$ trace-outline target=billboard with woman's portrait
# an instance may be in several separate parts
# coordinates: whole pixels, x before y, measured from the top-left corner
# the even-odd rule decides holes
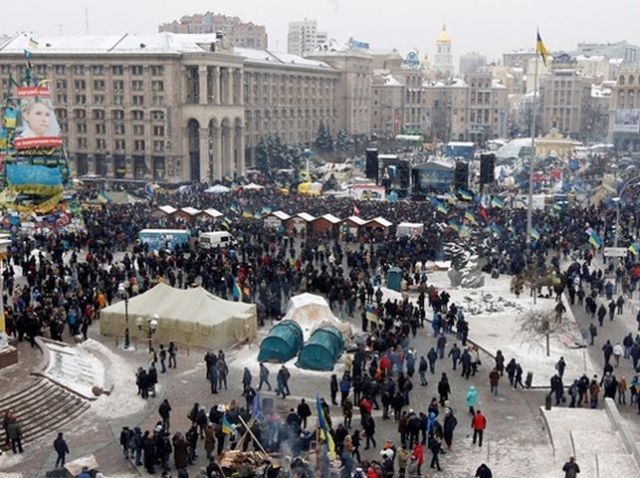
[[[62,148],[62,141],[60,137],[60,128],[53,109],[48,88],[44,86],[36,86],[32,87],[18,87],[17,94],[19,103],[18,108],[18,115],[14,139],[14,148],[24,154],[28,154],[32,151],[39,151],[58,148]]]

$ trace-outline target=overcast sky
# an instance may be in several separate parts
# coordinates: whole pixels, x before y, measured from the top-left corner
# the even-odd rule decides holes
[[[271,49],[286,51],[287,22],[306,18],[318,19],[320,30],[327,30],[330,37],[344,42],[350,37],[370,43],[373,49],[397,49],[403,53],[416,48],[421,54],[433,55],[434,43],[442,24],[446,22],[453,41],[454,56],[473,50],[488,55],[490,59],[499,58],[502,52],[533,46],[537,26],[549,50],[571,50],[580,41],[614,42],[622,39],[640,45],[640,29],[637,24],[640,13],[640,0],[387,0],[112,0],[31,0],[27,3],[16,0],[2,0],[2,13],[0,17],[0,33],[11,34],[22,31],[32,31],[38,34],[81,34],[85,32],[85,7],[89,13],[89,33],[155,33],[159,24],[185,15],[209,10],[231,15],[266,26]]]

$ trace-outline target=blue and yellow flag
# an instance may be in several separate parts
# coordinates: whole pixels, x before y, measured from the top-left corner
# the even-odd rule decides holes
[[[502,209],[505,207],[505,203],[503,199],[497,196],[493,196],[491,200],[491,206],[498,209]]]
[[[536,53],[540,55],[542,59],[545,66],[547,66],[547,61],[549,54],[549,53],[541,38],[539,31],[537,32],[536,49]]]
[[[640,246],[637,242],[633,242],[628,248],[629,251],[635,256],[637,256],[640,251]]]
[[[603,245],[604,241],[602,237],[595,231],[591,231],[589,239],[589,243],[595,248],[598,249]]]
[[[225,414],[223,417],[222,421],[222,425],[221,427],[223,434],[228,435],[232,434],[235,430],[236,426],[230,422]]]
[[[453,205],[457,204],[457,198],[453,193],[449,192],[448,191],[445,195],[446,200],[449,204]]]
[[[474,214],[468,211],[465,211],[464,217],[468,222],[473,224],[477,224],[477,220]]]
[[[465,201],[469,201],[473,200],[473,195],[472,193],[461,188],[459,189],[458,190],[458,194],[460,195],[461,199]]]
[[[534,227],[533,226],[530,232],[530,235],[532,239],[536,240],[536,241],[540,239],[540,234],[538,230]]]
[[[233,300],[237,302],[241,299],[242,295],[242,291],[236,279],[237,278],[233,278],[233,291],[232,289],[233,296]]]
[[[318,426],[320,430],[321,435],[327,444],[328,454],[330,459],[335,459],[335,444],[332,436],[329,430],[328,424],[318,395],[316,395],[316,409],[318,420]]]

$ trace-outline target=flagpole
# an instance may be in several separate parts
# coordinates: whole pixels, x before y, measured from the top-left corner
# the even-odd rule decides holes
[[[531,242],[532,220],[532,212],[533,180],[534,174],[535,152],[536,126],[536,122],[538,111],[537,98],[538,80],[539,56],[536,47],[534,74],[533,101],[533,106],[531,123],[530,127],[531,137],[531,154],[529,168],[529,186],[528,197],[526,243],[528,244]]]

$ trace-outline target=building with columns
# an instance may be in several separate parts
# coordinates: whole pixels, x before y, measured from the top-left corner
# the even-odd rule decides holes
[[[161,33],[150,35],[114,35],[59,37],[38,37],[39,47],[33,50],[32,63],[36,77],[48,79],[57,116],[73,170],[78,176],[93,175],[128,181],[156,181],[170,183],[189,181],[211,181],[243,175],[247,167],[246,161],[260,137],[278,133],[286,143],[312,142],[321,121],[337,128],[340,73],[326,63],[289,55],[276,55],[265,50],[235,49],[231,42],[214,35],[183,35]],[[19,35],[0,46],[0,94],[5,95],[9,86],[9,75],[19,79],[24,69],[24,50],[28,48],[29,36]]]
[[[621,69],[616,84],[612,86],[608,134],[609,142],[613,143],[618,151],[626,153],[640,153],[640,67],[636,65],[627,65]]]

